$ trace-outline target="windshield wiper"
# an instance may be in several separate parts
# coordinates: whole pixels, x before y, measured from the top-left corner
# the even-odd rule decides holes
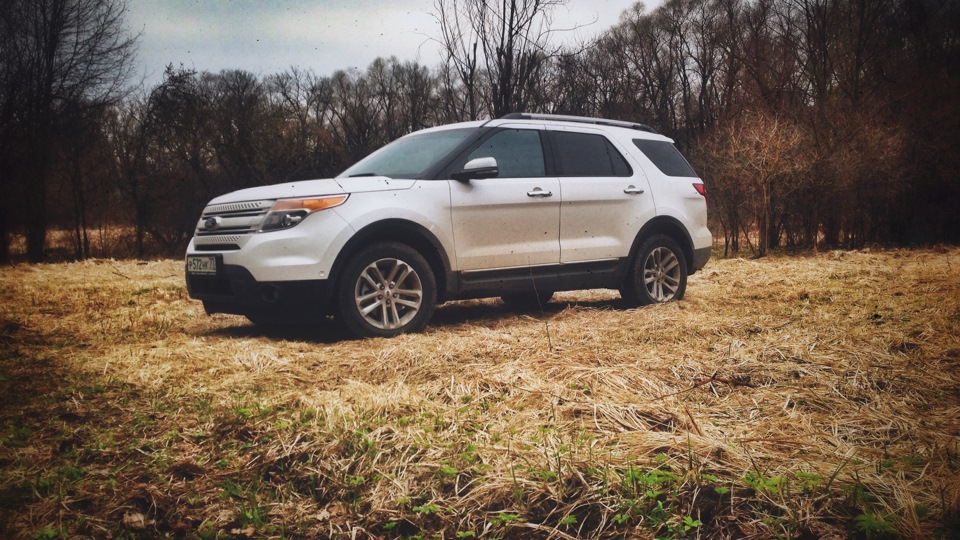
[[[358,174],[354,174],[349,176],[348,178],[365,177],[381,176],[379,174],[375,173],[360,173]]]

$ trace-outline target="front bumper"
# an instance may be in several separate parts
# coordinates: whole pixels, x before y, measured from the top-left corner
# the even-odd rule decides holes
[[[187,288],[191,298],[201,300],[207,313],[220,313],[235,314],[283,322],[303,322],[322,318],[331,313],[330,287],[327,280],[313,280],[270,282],[258,282],[246,268],[234,265],[221,265],[215,275],[186,275]]]

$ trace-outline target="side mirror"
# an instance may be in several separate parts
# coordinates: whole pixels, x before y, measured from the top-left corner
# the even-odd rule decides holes
[[[465,164],[463,169],[452,174],[452,178],[459,181],[468,181],[473,179],[493,178],[499,176],[499,169],[496,159],[492,157],[482,157],[471,160]]]

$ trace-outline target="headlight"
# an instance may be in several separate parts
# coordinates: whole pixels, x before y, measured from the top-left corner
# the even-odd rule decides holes
[[[336,196],[299,199],[285,199],[276,201],[264,219],[258,232],[265,232],[291,228],[297,225],[310,214],[314,212],[331,208],[341,205],[347,200],[348,195],[337,195]]]

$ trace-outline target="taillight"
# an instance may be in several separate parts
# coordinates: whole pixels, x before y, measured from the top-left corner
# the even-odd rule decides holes
[[[692,185],[700,195],[704,197],[706,203],[709,205],[709,200],[706,188],[704,184],[696,183]]]

